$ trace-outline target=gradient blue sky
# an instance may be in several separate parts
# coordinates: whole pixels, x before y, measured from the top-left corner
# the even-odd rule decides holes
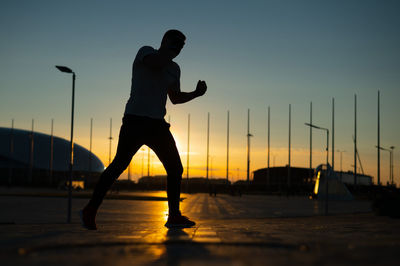
[[[252,170],[266,166],[266,106],[271,105],[271,148],[275,165],[287,165],[288,127],[288,105],[292,103],[292,166],[308,166],[309,131],[303,124],[309,120],[309,102],[313,102],[313,123],[331,128],[331,100],[336,97],[336,149],[347,150],[343,155],[343,168],[348,171],[353,163],[353,97],[356,92],[358,99],[358,128],[359,150],[365,172],[376,177],[376,127],[377,89],[381,90],[381,144],[386,147],[395,145],[395,179],[400,178],[400,126],[398,122],[400,91],[400,2],[394,1],[154,1],[150,3],[143,1],[4,1],[0,2],[0,93],[0,126],[10,126],[12,117],[17,128],[29,129],[34,118],[36,131],[50,133],[50,119],[55,118],[55,135],[69,138],[71,91],[71,77],[54,69],[55,64],[70,66],[77,74],[75,141],[88,148],[90,118],[94,119],[94,152],[108,165],[108,149],[109,119],[113,117],[113,136],[117,136],[124,107],[130,92],[131,65],[138,49],[144,44],[158,48],[163,33],[169,28],[178,28],[187,35],[186,46],[176,60],[182,71],[182,90],[191,91],[198,79],[206,80],[210,89],[205,96],[185,105],[173,106],[169,102],[167,118],[171,117],[172,129],[182,153],[182,162],[186,164],[187,113],[191,113],[191,161],[196,175],[204,175],[207,112],[211,112],[211,148],[214,176],[224,176],[226,117],[227,109],[231,111],[231,169],[234,179],[245,177],[247,108],[251,108],[252,154]],[[324,161],[325,136],[322,132],[314,131],[314,166]],[[388,155],[385,151],[382,155],[382,181],[388,180]],[[335,166],[339,169],[339,154],[335,155]],[[162,174],[159,164],[153,174]],[[132,161],[139,163],[139,153]],[[134,168],[133,172],[138,176],[140,170]],[[117,146],[113,141],[113,153]]]

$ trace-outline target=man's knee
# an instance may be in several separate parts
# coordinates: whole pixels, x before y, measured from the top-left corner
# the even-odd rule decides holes
[[[177,170],[177,173],[181,178],[183,174],[184,169],[183,171],[183,166],[180,164]]]
[[[131,160],[129,159],[131,158],[124,158],[117,156],[113,159],[113,160],[109,167],[112,167],[113,170],[119,172],[117,171],[121,171],[121,173],[128,167]]]
[[[183,168],[182,164],[178,164],[180,165],[176,165],[176,166],[169,169],[167,171],[168,176],[169,176],[173,177],[172,176],[181,178],[183,173]]]

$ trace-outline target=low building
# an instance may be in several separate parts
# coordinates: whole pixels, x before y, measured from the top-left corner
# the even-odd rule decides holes
[[[342,172],[338,171],[340,172],[336,172],[336,174],[340,180],[344,183],[349,185],[353,185],[355,184],[354,180],[355,180],[354,176],[354,172],[350,171],[346,172]],[[373,177],[371,176],[366,175],[358,173],[357,172],[356,179],[356,184],[359,185],[372,185],[373,183]]]
[[[315,174],[315,170],[310,168],[290,167],[284,166],[286,167],[275,167],[259,169],[253,172],[254,178],[250,185],[255,189],[271,191],[280,191],[285,190],[289,187],[294,192],[312,192],[316,179]],[[347,185],[354,185],[354,173],[350,171],[346,172],[334,171],[340,181]],[[372,185],[373,181],[373,177],[366,175],[357,173],[357,185]]]
[[[271,191],[279,191],[288,189],[288,188],[299,191],[299,192],[312,191],[314,175],[314,170],[309,168],[292,167],[284,166],[282,167],[274,167],[258,169],[253,172],[253,180],[251,184],[255,190],[256,189]]]
[[[4,128],[0,127],[0,185],[37,186],[48,186],[57,187],[64,186],[69,178],[70,148],[70,142],[65,139],[41,133],[18,129]],[[93,186],[96,182],[100,173],[104,170],[104,165],[97,156],[78,144],[74,144],[73,155],[73,185],[82,187],[85,186]]]

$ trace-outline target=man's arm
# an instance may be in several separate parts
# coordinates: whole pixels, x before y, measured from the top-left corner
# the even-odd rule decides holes
[[[179,104],[188,102],[197,97],[204,95],[207,89],[207,85],[206,85],[205,81],[201,81],[199,80],[198,82],[195,90],[191,92],[182,92],[179,90],[174,90],[174,88],[168,88],[168,95],[170,99],[173,104]]]

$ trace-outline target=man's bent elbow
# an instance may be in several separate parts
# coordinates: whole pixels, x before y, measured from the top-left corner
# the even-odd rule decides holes
[[[179,96],[178,94],[177,96],[177,94],[173,92],[169,92],[168,95],[171,102],[171,103],[175,105],[181,103]]]
[[[170,100],[173,105],[175,105],[179,103],[179,101],[175,98],[171,98],[170,96]]]

